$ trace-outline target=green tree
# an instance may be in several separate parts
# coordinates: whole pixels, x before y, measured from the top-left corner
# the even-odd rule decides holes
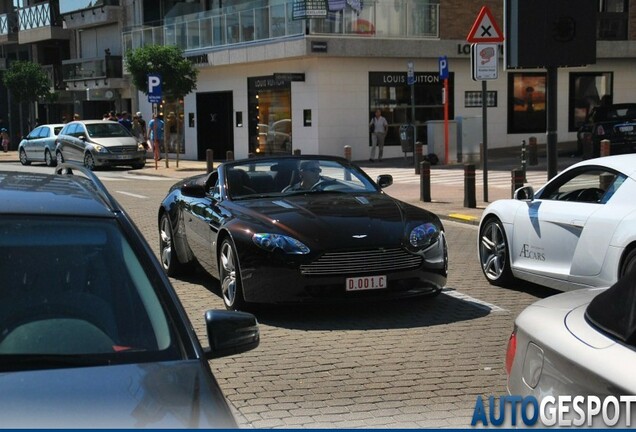
[[[168,102],[178,101],[196,89],[198,71],[191,62],[183,56],[183,52],[179,47],[173,46],[150,45],[126,52],[124,61],[127,69],[131,75],[133,85],[140,91],[148,95],[148,74],[160,74],[162,82],[162,96]],[[166,165],[168,167],[167,133],[164,133],[164,146]],[[181,131],[177,129],[177,142],[180,142]],[[177,148],[177,167],[179,153]],[[164,130],[167,131],[167,123]]]
[[[49,98],[51,84],[48,75],[39,64],[27,61],[14,61],[4,74],[3,79],[4,85],[9,89],[11,98],[20,104],[20,135],[24,135],[23,110],[23,104],[26,103],[32,104],[42,98]],[[28,110],[31,112],[31,105]]]

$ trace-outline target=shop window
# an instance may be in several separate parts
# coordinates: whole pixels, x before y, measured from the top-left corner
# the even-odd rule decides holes
[[[426,144],[427,134],[425,123],[430,120],[443,120],[444,114],[442,96],[443,82],[439,77],[439,72],[416,72],[413,92],[407,82],[407,72],[369,72],[369,110],[368,115],[369,121],[374,115],[376,109],[380,109],[389,124],[389,128],[385,141],[385,146],[400,145],[399,129],[402,124],[409,123],[416,125],[416,140]],[[453,118],[453,87],[453,75],[452,71],[449,75],[449,118]],[[416,115],[413,121],[413,111]]]
[[[591,72],[587,73],[570,73],[569,78],[569,100],[568,119],[569,131],[577,131],[593,107],[597,106],[607,101],[611,101],[613,97],[612,89],[613,85],[613,73],[609,72]]]
[[[288,80],[278,80],[271,76],[248,79],[249,107],[249,120],[250,152],[260,154],[292,154],[291,85]]]
[[[508,133],[536,133],[545,132],[547,123],[546,114],[546,73],[508,73]]]

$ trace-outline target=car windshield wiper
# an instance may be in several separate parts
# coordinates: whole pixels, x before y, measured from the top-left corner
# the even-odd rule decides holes
[[[67,355],[47,354],[11,354],[9,355],[0,355],[0,371],[10,371],[31,370],[76,367],[97,366],[108,365],[112,363],[112,360],[108,354],[104,355],[76,354]]]

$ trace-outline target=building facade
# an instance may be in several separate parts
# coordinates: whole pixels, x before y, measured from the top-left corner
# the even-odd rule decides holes
[[[185,159],[204,159],[209,148],[220,161],[231,151],[236,158],[258,153],[301,153],[343,154],[345,145],[351,147],[353,160],[368,160],[370,147],[369,122],[376,109],[381,109],[389,124],[384,157],[402,157],[404,124],[413,124],[414,140],[425,144],[425,152],[448,156],[448,163],[477,158],[482,136],[482,106],[483,82],[472,80],[471,45],[465,40],[482,6],[488,6],[498,26],[503,30],[504,2],[465,0],[262,0],[258,1],[216,0],[61,0],[29,5],[4,5],[8,14],[46,4],[60,16],[62,36],[24,44],[20,41],[3,43],[0,17],[0,46],[39,59],[42,44],[56,43],[62,78],[55,90],[67,95],[49,107],[48,112],[72,109],[85,117],[100,117],[104,109],[142,111],[148,119],[154,107],[172,124],[178,123],[179,137],[170,143],[170,152],[180,151]],[[596,34],[596,64],[558,68],[557,124],[559,151],[576,150],[576,129],[590,108],[609,98],[618,103],[636,100],[636,76],[632,72],[636,59],[636,7],[631,0],[600,0],[596,27],[577,30]],[[540,145],[546,143],[546,70],[540,68],[503,70],[502,47],[497,45],[498,77],[486,82],[488,148],[493,151],[517,150],[521,142],[534,135]],[[196,90],[180,101],[166,101],[158,107],[151,106],[145,94],[131,87],[121,60],[126,51],[150,44],[178,45],[200,71]],[[448,65],[447,92],[440,76],[440,60],[444,55]]]

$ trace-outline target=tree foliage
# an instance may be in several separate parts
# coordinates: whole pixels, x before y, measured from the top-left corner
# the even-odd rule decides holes
[[[161,75],[162,83],[162,93],[168,99],[180,99],[195,89],[198,71],[190,61],[184,58],[182,50],[175,46],[151,45],[128,51],[125,56],[126,66],[131,75],[133,84],[144,94],[148,95],[148,74],[156,73]]]
[[[19,103],[26,102],[34,102],[49,95],[51,86],[49,78],[47,74],[39,64],[26,61],[14,61],[4,74],[3,81],[6,87],[11,91],[11,95],[14,100]]]

